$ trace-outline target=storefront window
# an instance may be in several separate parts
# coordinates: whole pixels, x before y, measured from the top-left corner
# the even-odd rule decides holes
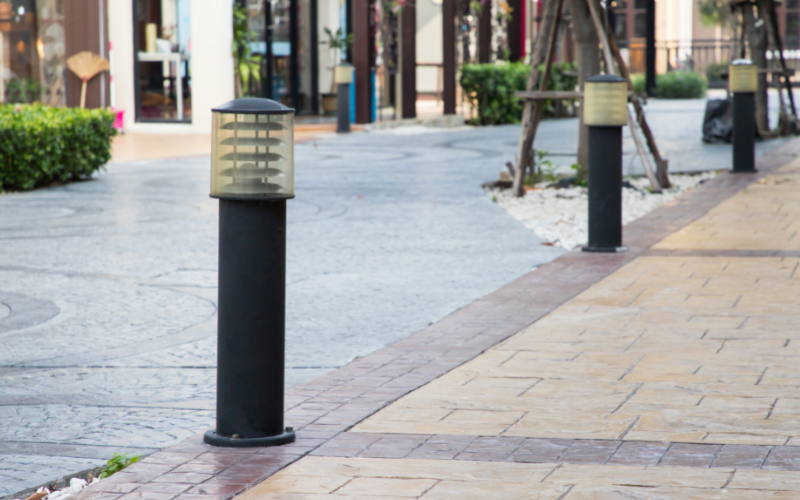
[[[0,102],[11,103],[23,103],[42,102],[48,105],[61,106],[65,105],[65,53],[62,0],[2,0],[0,4]]]
[[[190,0],[134,0],[134,30],[136,97],[136,121],[168,121],[191,122],[191,47]]]
[[[243,89],[244,93],[270,98],[296,109],[298,114],[312,112],[312,84],[314,76],[313,65],[313,54],[318,48],[312,46],[310,35],[312,31],[310,10],[312,6],[310,0],[244,0],[247,9],[251,39],[251,51],[261,57],[261,81],[250,80],[249,89]],[[294,48],[293,46],[290,14],[292,7],[296,9],[298,31]],[[296,51],[298,62],[297,75],[293,75],[291,62],[293,50]],[[292,95],[293,85],[297,90],[297,103],[293,102]]]

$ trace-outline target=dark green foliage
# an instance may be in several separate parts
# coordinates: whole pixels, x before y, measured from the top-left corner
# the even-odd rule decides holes
[[[728,67],[728,63],[716,63],[712,62],[707,64],[706,71],[706,78],[708,82],[715,81],[723,81],[722,72],[727,71]]]
[[[32,103],[39,99],[41,91],[41,87],[38,82],[30,78],[14,79],[6,83],[6,97],[5,101],[11,103]]]
[[[114,453],[113,457],[109,460],[99,476],[99,479],[104,479],[123,469],[131,464],[139,461],[140,456],[129,457],[128,454],[122,454]]]
[[[524,185],[528,186],[532,186],[544,181],[553,182],[557,181],[559,177],[556,172],[558,167],[549,160],[544,159],[548,155],[548,151],[534,149],[533,160],[534,164],[532,169],[533,173],[526,174],[524,181]]]
[[[574,185],[582,187],[588,187],[588,166],[582,165],[576,163],[571,165],[571,169],[575,172],[574,181]]]
[[[656,88],[656,97],[660,98],[671,99],[705,98],[707,86],[705,78],[697,73],[689,71],[672,71],[665,74],[657,75]],[[645,75],[641,74],[635,74],[630,77],[636,93],[645,93]]]
[[[115,116],[111,111],[98,109],[62,108],[47,107],[39,104],[17,106],[11,105],[0,106],[0,190],[25,190],[54,182],[88,178],[110,160],[110,142],[116,132],[112,126]]]
[[[631,80],[634,90],[637,94],[646,93],[646,76],[640,73],[638,74],[634,74],[630,75]]]
[[[705,97],[707,86],[705,78],[697,73],[689,71],[673,71],[657,77],[657,97],[662,98],[682,99],[693,98],[701,98]]]
[[[509,123],[520,123],[524,101],[515,97],[513,93],[526,89],[531,66],[521,63],[508,63],[506,64],[470,64],[462,67],[460,82],[463,89],[472,99],[478,110],[476,125],[495,125]],[[567,63],[565,64],[554,64],[547,90],[574,90],[578,82],[575,65]],[[555,106],[553,101],[544,101],[543,116],[552,116]],[[543,71],[543,65],[539,72],[540,78]]]

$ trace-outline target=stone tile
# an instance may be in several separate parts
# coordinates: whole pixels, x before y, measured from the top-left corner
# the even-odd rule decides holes
[[[553,463],[557,462],[559,457],[572,445],[573,440],[551,439],[527,438],[508,460],[518,462],[545,463]]]
[[[694,444],[674,443],[669,449],[658,464],[660,466],[691,467],[697,467],[701,468],[710,467],[715,458],[717,453],[721,450],[722,445],[712,445]]]
[[[212,474],[207,474],[188,472],[190,473],[169,473],[152,479],[153,482],[177,483],[198,484],[212,477]]]
[[[800,446],[784,446],[773,448],[762,465],[764,469],[795,471],[800,471]]]
[[[174,498],[177,494],[171,493],[141,492],[137,491],[135,492],[128,493],[119,498],[122,500],[170,500]]]
[[[772,448],[768,446],[730,445],[725,445],[718,453],[711,467],[717,467],[753,469],[760,469],[767,456],[770,452]]]
[[[189,462],[172,469],[171,472],[180,473],[192,472],[210,474],[215,474],[220,472],[228,467],[228,465],[200,462]]]
[[[559,461],[568,463],[581,464],[605,464],[615,452],[620,445],[620,441],[590,440],[576,440],[571,445],[559,458]]]
[[[622,443],[612,456],[606,463],[610,465],[630,465],[653,466],[657,465],[669,447],[671,443],[655,442],[627,441]]]
[[[206,495],[234,495],[248,487],[251,483],[228,484],[218,483],[204,483],[199,485],[193,486],[188,489],[187,493],[191,494]]]
[[[123,493],[128,493],[143,485],[138,483],[113,482],[109,481],[102,481],[92,485],[90,489],[93,492]]]
[[[141,460],[141,464],[154,464],[175,465],[179,465],[190,461],[197,458],[202,453],[198,452],[188,452],[184,453],[170,452],[158,452],[146,457]]]
[[[185,491],[191,487],[191,484],[162,482],[150,482],[139,486],[136,490],[138,492],[167,493],[179,494]]]

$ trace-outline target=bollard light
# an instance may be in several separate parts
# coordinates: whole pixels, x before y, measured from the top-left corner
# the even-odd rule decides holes
[[[627,106],[627,81],[615,75],[597,75],[587,80],[584,87],[583,114],[584,123],[588,126],[588,194],[589,198],[588,225],[588,244],[581,250],[589,252],[620,252],[628,249],[622,245],[622,126],[627,124],[628,111]]]
[[[343,133],[350,132],[350,87],[353,77],[353,66],[349,64],[340,64],[335,67],[334,74],[334,79],[337,86],[337,133]]]
[[[205,434],[204,441],[208,444],[227,447],[274,446],[293,442],[296,436],[291,427],[284,427],[285,307],[286,217],[286,200],[294,197],[294,176],[293,109],[268,99],[244,98],[229,102],[212,110],[211,196],[219,200],[218,345],[216,429]]]
[[[614,75],[597,75],[588,79],[585,84],[583,106],[584,104],[584,123],[588,126],[623,126],[627,124],[627,81]]]
[[[733,165],[733,173],[755,173],[755,138],[757,130],[755,115],[755,94],[758,88],[758,73],[757,66],[747,59],[733,60],[729,68],[729,89],[733,96],[733,131],[732,135]]]

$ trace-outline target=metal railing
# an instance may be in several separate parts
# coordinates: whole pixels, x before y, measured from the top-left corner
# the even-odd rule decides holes
[[[657,54],[656,59],[657,69],[659,73],[677,70],[690,70],[709,77],[709,86],[714,87],[724,87],[724,82],[718,78],[720,71],[724,72],[724,68],[714,68],[713,65],[726,66],[733,59],[739,58],[740,47],[737,40],[725,39],[694,39],[685,41],[674,40],[657,42],[656,46]],[[645,44],[641,41],[622,41],[619,46],[628,50],[631,73],[643,73],[645,69]],[[783,55],[789,69],[793,69],[800,72],[800,39],[787,37],[783,39],[784,46]],[[779,55],[776,48],[772,47],[767,52],[770,69],[779,70]]]

